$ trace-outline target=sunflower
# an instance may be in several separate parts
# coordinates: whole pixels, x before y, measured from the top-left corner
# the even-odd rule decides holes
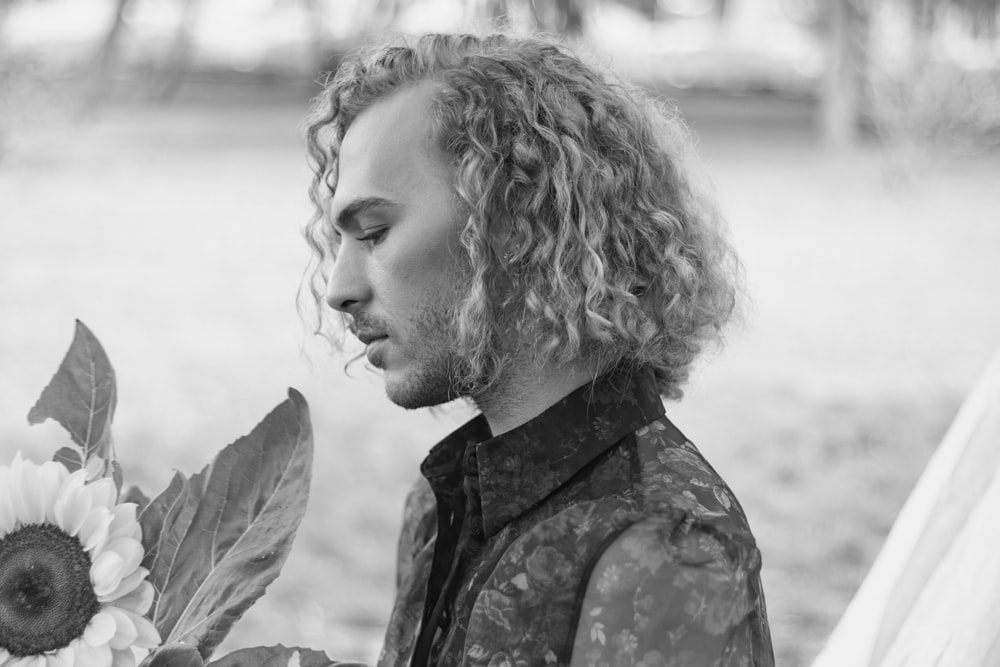
[[[154,586],[146,580],[149,571],[139,566],[144,554],[135,503],[117,504],[117,490],[113,481],[106,478],[88,482],[84,469],[72,473],[55,461],[39,465],[21,458],[18,452],[10,466],[0,466],[0,667],[134,667],[137,656],[161,643],[154,625],[143,616],[153,604]]]

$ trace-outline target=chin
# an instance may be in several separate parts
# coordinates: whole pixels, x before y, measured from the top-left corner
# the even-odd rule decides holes
[[[440,405],[451,401],[459,397],[449,374],[429,372],[425,369],[409,372],[383,370],[386,394],[390,401],[405,409],[415,409]]]

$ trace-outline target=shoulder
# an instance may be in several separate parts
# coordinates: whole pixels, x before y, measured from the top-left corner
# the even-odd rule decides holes
[[[635,511],[628,503],[615,499],[603,499],[573,505],[538,523],[514,540],[504,551],[495,572],[502,579],[516,579],[519,573],[526,575],[520,582],[551,583],[565,589],[576,589],[580,594],[596,586],[603,592],[616,590],[610,584],[620,579],[626,582],[625,589],[635,591],[633,582],[658,577],[679,577],[676,583],[696,570],[710,574],[716,581],[730,580],[737,588],[760,573],[760,555],[752,536],[742,532],[730,533],[680,510],[650,514]]]
[[[624,658],[629,664],[658,665],[667,656],[688,655],[698,657],[694,664],[751,664],[739,661],[728,662],[726,657],[750,657],[760,650],[754,647],[761,643],[758,618],[763,611],[759,587],[760,558],[753,544],[702,525],[679,523],[663,517],[649,517],[631,524],[610,541],[595,560],[581,601],[572,654],[573,665],[619,664]]]
[[[664,416],[637,430],[634,434],[635,454],[638,460],[637,490],[642,498],[645,512],[651,515],[673,515],[680,511],[689,521],[712,525],[723,533],[738,534],[752,540],[749,525],[742,508],[730,488],[694,445]]]
[[[678,589],[694,584],[708,584],[708,588],[722,590],[726,588],[745,591],[747,579],[757,576],[760,566],[759,553],[752,543],[718,531],[709,526],[681,522],[665,517],[646,517],[627,526],[606,543],[594,560],[587,588],[594,601],[607,601],[624,592],[636,593],[638,582],[659,581]]]
[[[673,641],[685,637],[683,649],[697,645],[699,651],[728,650],[754,642],[752,633],[759,589],[759,556],[753,544],[687,521],[682,512],[666,516],[642,516],[623,501],[607,499],[576,504],[538,523],[509,544],[477,596],[469,626],[470,645],[486,655],[488,647],[513,646],[514,655],[548,656],[562,664],[585,665],[640,664],[642,656],[670,655]]]

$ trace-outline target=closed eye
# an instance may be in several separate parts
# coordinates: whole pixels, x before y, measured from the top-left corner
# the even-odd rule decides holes
[[[384,228],[379,228],[372,231],[363,236],[356,238],[360,242],[367,243],[371,246],[376,245],[383,240],[389,228],[382,227]]]

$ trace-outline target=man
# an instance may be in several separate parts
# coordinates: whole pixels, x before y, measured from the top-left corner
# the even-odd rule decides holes
[[[773,660],[759,573],[761,559],[743,513],[727,486],[665,415],[660,395],[677,399],[695,354],[720,331],[734,309],[736,263],[712,203],[700,193],[683,162],[688,145],[681,124],[639,92],[595,71],[559,45],[537,39],[431,34],[413,42],[380,45],[346,60],[320,97],[306,136],[316,172],[311,195],[318,211],[306,234],[315,252],[312,294],[343,315],[371,365],[382,370],[389,399],[406,408],[434,406],[461,396],[474,402],[482,414],[435,445],[422,465],[423,478],[408,498],[399,549],[398,594],[379,665],[772,665]]]

